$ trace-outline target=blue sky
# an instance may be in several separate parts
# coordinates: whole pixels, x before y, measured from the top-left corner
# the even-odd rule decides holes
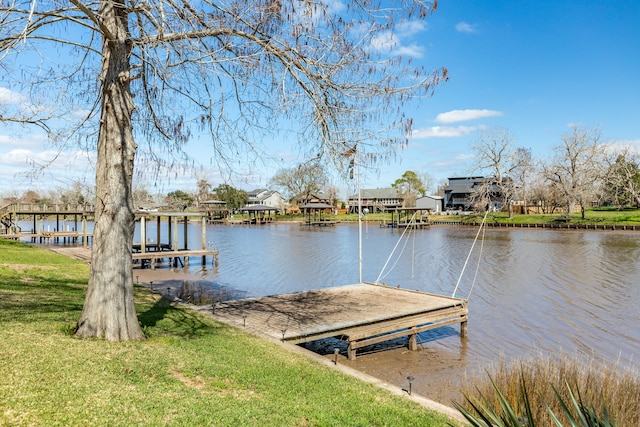
[[[406,113],[414,119],[414,131],[408,146],[398,153],[397,162],[379,165],[379,171],[363,177],[363,188],[387,187],[406,170],[431,174],[438,183],[448,177],[474,173],[472,145],[477,139],[479,130],[494,127],[507,128],[515,138],[516,145],[532,149],[534,156],[540,158],[548,157],[572,124],[600,128],[604,139],[640,146],[640,2],[635,0],[619,1],[540,1],[496,0],[486,1],[440,0],[435,14],[396,33],[394,49],[428,68],[447,67],[450,80],[438,87],[434,96],[408,106]],[[53,154],[37,132],[23,134],[0,124],[0,195],[24,188],[64,187],[77,178],[92,183],[92,167],[83,157],[83,153],[67,153],[56,161],[39,180],[30,183],[16,175],[29,170],[29,159],[49,159]],[[196,142],[189,149],[195,159],[205,159],[199,172],[178,173],[155,186],[158,191],[195,190],[197,178],[205,177],[216,186],[223,182],[206,157],[201,155],[206,148]],[[255,175],[231,183],[247,190],[264,186],[282,164],[266,164],[255,170]],[[0,86],[0,103],[15,102],[20,95]],[[287,145],[281,149],[293,164],[295,149],[287,156]]]

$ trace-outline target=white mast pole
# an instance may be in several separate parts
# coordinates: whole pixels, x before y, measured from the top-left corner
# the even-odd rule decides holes
[[[356,146],[357,177],[358,199],[358,245],[359,267],[359,283],[363,283],[362,270],[363,259],[362,256],[362,202],[361,197],[360,174],[360,161],[359,142]]]

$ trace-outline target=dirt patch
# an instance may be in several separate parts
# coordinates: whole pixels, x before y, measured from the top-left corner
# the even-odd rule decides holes
[[[172,376],[181,382],[188,387],[196,389],[201,390],[205,388],[206,384],[205,380],[201,376],[191,377],[187,377],[183,374],[181,372],[173,371]]]

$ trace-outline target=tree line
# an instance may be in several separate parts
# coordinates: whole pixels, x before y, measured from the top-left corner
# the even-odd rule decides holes
[[[478,162],[475,170],[495,178],[490,184],[498,188],[503,204],[511,209],[516,200],[522,204],[525,213],[534,206],[537,213],[551,213],[561,211],[571,213],[579,210],[584,218],[585,209],[594,206],[610,206],[622,209],[629,207],[640,208],[640,152],[628,145],[604,141],[599,129],[574,124],[546,158],[534,159],[530,148],[516,146],[516,141],[509,130],[497,128],[483,131],[473,147]],[[479,205],[493,188],[487,187],[478,191],[477,198]]]
[[[495,128],[482,131],[472,146],[476,162],[469,172],[489,177],[484,186],[479,186],[471,198],[478,210],[482,210],[493,192],[502,199],[502,203],[511,213],[514,202],[520,204],[522,213],[582,212],[590,206],[609,206],[620,209],[629,208],[640,208],[640,153],[629,146],[603,141],[599,129],[572,126],[546,158],[535,159],[531,149],[516,145],[516,137],[507,129]],[[175,190],[163,195],[152,195],[147,189],[133,186],[133,198],[135,207],[160,206],[175,210],[183,210],[199,206],[207,200],[223,200],[230,209],[241,209],[249,200],[247,191],[226,183],[214,187],[207,179],[200,178],[195,191]],[[295,166],[278,170],[268,182],[269,187],[279,190],[287,201],[305,200],[312,195],[322,195],[335,206],[345,203],[339,197],[340,189],[331,183],[324,166],[318,162],[306,162]],[[4,196],[4,204],[15,203],[85,205],[94,203],[94,188],[77,182],[69,188],[59,188],[42,195],[34,190],[25,191],[22,195]],[[389,185],[403,194],[405,206],[413,206],[417,198],[429,194],[434,187],[434,179],[428,172],[408,171]],[[443,196],[448,182],[443,180],[437,187],[435,195]]]

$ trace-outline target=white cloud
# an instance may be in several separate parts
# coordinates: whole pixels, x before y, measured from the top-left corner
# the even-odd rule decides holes
[[[434,126],[429,128],[419,129],[412,132],[410,138],[415,139],[438,138],[452,138],[464,136],[483,128],[482,126]]]
[[[615,140],[605,143],[604,146],[608,153],[615,153],[628,152],[633,155],[640,155],[640,139],[635,140]]]
[[[422,58],[424,55],[424,47],[414,44],[407,46],[402,46],[396,49],[394,53],[401,56],[408,56],[416,58]]]
[[[469,24],[463,21],[462,21],[458,23],[457,23],[455,27],[456,31],[466,33],[475,33],[476,31],[476,25],[474,24]]]
[[[442,113],[437,115],[435,120],[439,123],[454,123],[464,121],[474,120],[482,118],[502,116],[504,114],[499,111],[483,109],[466,109],[464,110],[453,110],[448,112]]]
[[[376,50],[381,51],[390,51],[396,47],[399,43],[397,36],[393,33],[389,31],[385,31],[372,38],[371,42],[371,46]]]
[[[11,90],[5,87],[0,87],[0,105],[12,105],[19,104],[25,101],[25,97],[19,93]]]
[[[0,134],[0,151],[5,152],[12,149],[18,148],[27,150],[42,151],[48,142],[48,136],[42,133],[30,134],[23,133],[20,137],[12,135],[18,131],[7,129],[11,131],[7,134]]]
[[[4,153],[0,153],[0,165],[3,165],[3,167],[14,167],[18,164],[26,165],[28,159],[33,156],[33,152],[29,150],[23,149],[14,149]]]
[[[403,37],[408,37],[413,36],[417,34],[426,30],[426,26],[423,21],[415,20],[411,20],[409,21],[405,21],[401,23],[396,27],[399,34]]]
[[[475,154],[471,153],[457,153],[455,157],[456,161],[466,161],[474,159],[477,157]]]
[[[407,56],[421,59],[424,55],[424,47],[416,43],[410,43],[409,45],[407,40],[413,37],[427,28],[421,21],[407,21],[399,24],[395,29],[395,32],[389,31],[384,31],[379,33],[372,38],[370,43],[372,48],[376,51],[381,52],[387,52],[394,55]]]

